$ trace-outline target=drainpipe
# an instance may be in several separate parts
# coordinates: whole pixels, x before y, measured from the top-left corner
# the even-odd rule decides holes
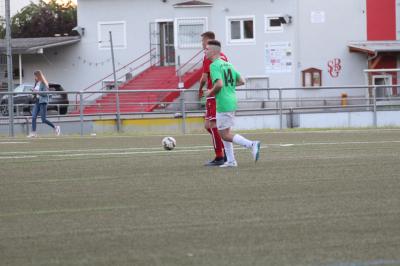
[[[300,37],[301,27],[301,20],[300,16],[301,14],[300,9],[301,7],[300,0],[296,0],[296,16],[297,16],[294,21],[293,26],[295,33],[295,43],[293,47],[294,47],[295,51],[292,52],[296,55],[294,56],[295,64],[295,70],[297,70],[295,76],[295,87],[299,86],[300,88],[301,79],[300,75],[301,71],[300,71],[302,67],[301,64],[301,41]]]

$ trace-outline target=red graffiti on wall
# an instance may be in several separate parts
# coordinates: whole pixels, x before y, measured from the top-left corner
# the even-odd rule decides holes
[[[339,75],[342,68],[341,63],[341,59],[337,58],[333,59],[328,62],[328,71],[331,77],[333,78],[337,78]]]

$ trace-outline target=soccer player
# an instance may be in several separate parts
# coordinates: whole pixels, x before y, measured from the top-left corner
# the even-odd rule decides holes
[[[205,121],[204,126],[206,130],[210,133],[215,153],[215,158],[204,165],[206,166],[216,166],[223,165],[225,161],[224,156],[224,148],[222,140],[216,126],[216,106],[215,95],[211,94],[206,97],[206,106]],[[212,83],[210,77],[210,66],[212,62],[204,55],[203,64],[203,72],[202,76],[200,80],[199,95],[199,99],[201,99],[203,95],[203,88],[206,84],[209,91],[212,87]],[[204,50],[207,45],[208,41],[215,39],[215,35],[212,31],[208,31],[201,34],[202,40],[202,44]],[[223,60],[228,61],[227,57],[221,52],[220,57]]]
[[[207,91],[205,95],[215,95],[216,101],[216,124],[223,141],[227,158],[227,162],[219,167],[237,167],[237,163],[234,154],[232,143],[238,144],[251,150],[254,161],[257,162],[259,158],[260,146],[260,141],[251,141],[238,134],[234,134],[231,132],[231,128],[234,124],[235,112],[237,108],[236,86],[240,86],[244,84],[244,80],[241,76],[235,69],[232,64],[220,59],[221,45],[219,41],[215,40],[208,41],[206,48],[206,57],[212,61],[210,68],[211,79],[213,85],[212,89]]]

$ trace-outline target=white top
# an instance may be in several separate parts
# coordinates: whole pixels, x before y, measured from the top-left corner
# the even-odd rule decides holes
[[[33,91],[37,91],[36,92],[40,91],[40,82],[37,82],[35,88],[34,86]]]

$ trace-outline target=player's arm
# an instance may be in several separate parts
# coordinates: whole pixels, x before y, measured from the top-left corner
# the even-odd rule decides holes
[[[239,75],[238,74],[236,81],[236,86],[241,86],[245,84],[245,80]]]
[[[211,78],[213,82],[213,87],[212,89],[207,91],[206,94],[207,96],[214,93],[215,94],[216,94],[220,91],[223,86],[222,72],[218,65],[214,65],[216,64],[211,64],[210,68],[210,72]]]
[[[223,87],[223,83],[221,79],[217,79],[219,80],[216,80],[214,84],[212,89],[207,91],[206,93],[206,97],[207,96],[211,94],[215,94],[214,95],[218,94],[218,93],[221,89]]]
[[[203,88],[207,83],[208,78],[208,74],[207,73],[203,73],[200,80],[200,84],[198,94],[199,99],[201,99],[203,95]]]

